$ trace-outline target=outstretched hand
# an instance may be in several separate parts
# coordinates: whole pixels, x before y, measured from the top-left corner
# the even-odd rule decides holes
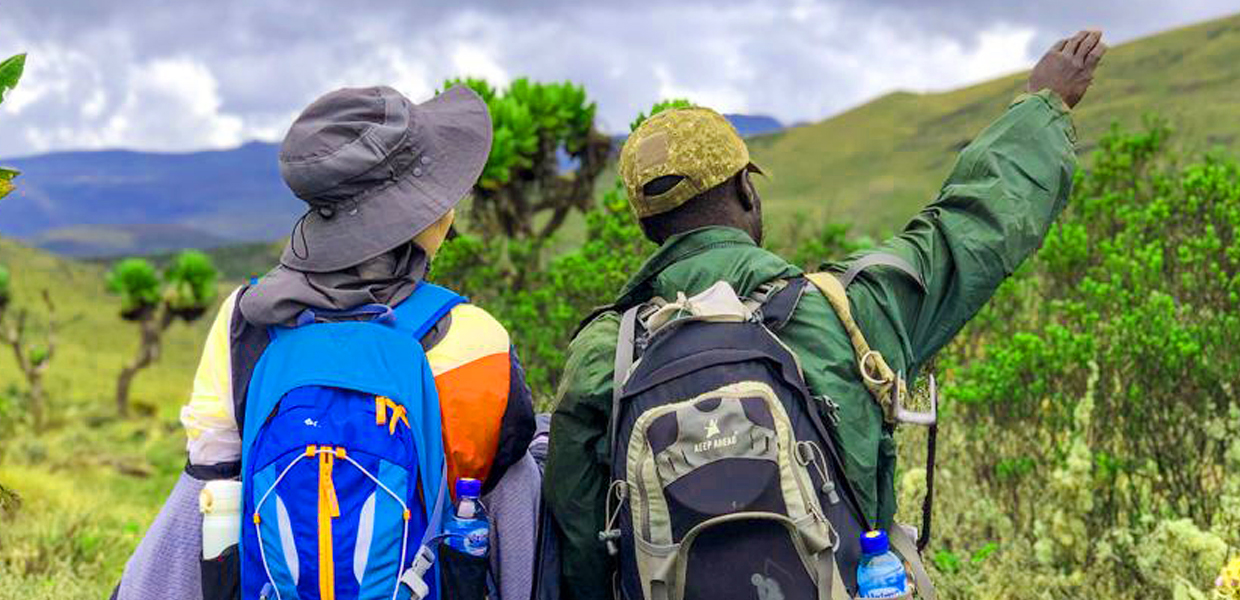
[[[1031,72],[1027,88],[1031,92],[1049,89],[1059,95],[1070,109],[1081,100],[1092,83],[1094,72],[1108,48],[1101,40],[1102,32],[1098,30],[1082,31],[1071,37],[1059,41],[1044,55]]]

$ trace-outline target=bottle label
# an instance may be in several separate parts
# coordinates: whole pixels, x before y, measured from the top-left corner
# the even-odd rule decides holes
[[[464,546],[464,550],[468,553],[475,556],[485,556],[488,548],[489,534],[488,529],[483,528],[470,531],[465,535]]]

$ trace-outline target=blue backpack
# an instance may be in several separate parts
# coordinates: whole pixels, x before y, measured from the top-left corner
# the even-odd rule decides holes
[[[374,304],[346,312],[304,312],[295,327],[271,328],[271,341],[255,367],[246,398],[242,452],[243,510],[240,565],[242,598],[276,600],[438,598],[433,552],[442,533],[441,518],[448,500],[439,403],[433,376],[419,340],[464,297],[443,288],[422,282],[409,298],[394,308]]]

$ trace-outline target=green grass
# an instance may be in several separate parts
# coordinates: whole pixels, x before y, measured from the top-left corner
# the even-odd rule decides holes
[[[126,559],[159,509],[184,463],[184,436],[178,421],[179,406],[186,400],[208,322],[173,325],[166,336],[162,361],[136,378],[132,400],[138,417],[125,421],[116,420],[113,396],[116,375],[122,364],[136,352],[138,335],[136,327],[119,319],[119,301],[105,292],[102,267],[66,260],[0,238],[0,262],[13,272],[14,307],[42,307],[35,302],[42,289],[51,289],[61,319],[68,321],[61,330],[59,348],[47,376],[49,430],[41,436],[32,435],[27,424],[17,423],[15,435],[0,440],[0,484],[19,494],[22,508],[10,515],[0,514],[0,598],[105,598],[119,577]],[[11,385],[23,390],[24,383],[7,346],[0,349],[0,397],[6,396]],[[39,332],[46,319],[39,309],[33,322]]]

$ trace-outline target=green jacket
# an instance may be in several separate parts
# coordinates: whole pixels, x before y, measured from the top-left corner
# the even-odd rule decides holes
[[[847,289],[853,314],[872,347],[883,353],[893,370],[912,375],[962,328],[1020,263],[1036,249],[1068,199],[1075,169],[1074,132],[1069,114],[1057,96],[1046,92],[1022,97],[963,151],[936,200],[917,215],[904,230],[876,249],[903,257],[920,272],[926,286],[925,293],[908,275],[889,267],[870,267]],[[566,598],[610,598],[612,564],[597,534],[604,528],[606,491],[610,480],[607,432],[611,408],[613,365],[620,315],[609,311],[591,321],[572,342],[551,425],[551,441],[545,476],[545,494],[558,527],[562,548],[562,585]],[[842,444],[846,472],[869,520],[888,527],[896,510],[893,476],[896,447],[880,409],[861,382],[852,347],[837,317],[821,295],[807,293],[779,338],[799,356],[807,383],[813,395],[830,397],[838,406],[838,424],[833,432]],[[679,291],[692,295],[723,279],[744,296],[768,280],[799,275],[802,270],[758,246],[741,230],[713,226],[669,238],[622,290],[615,306],[623,309],[657,296],[672,297]]]

